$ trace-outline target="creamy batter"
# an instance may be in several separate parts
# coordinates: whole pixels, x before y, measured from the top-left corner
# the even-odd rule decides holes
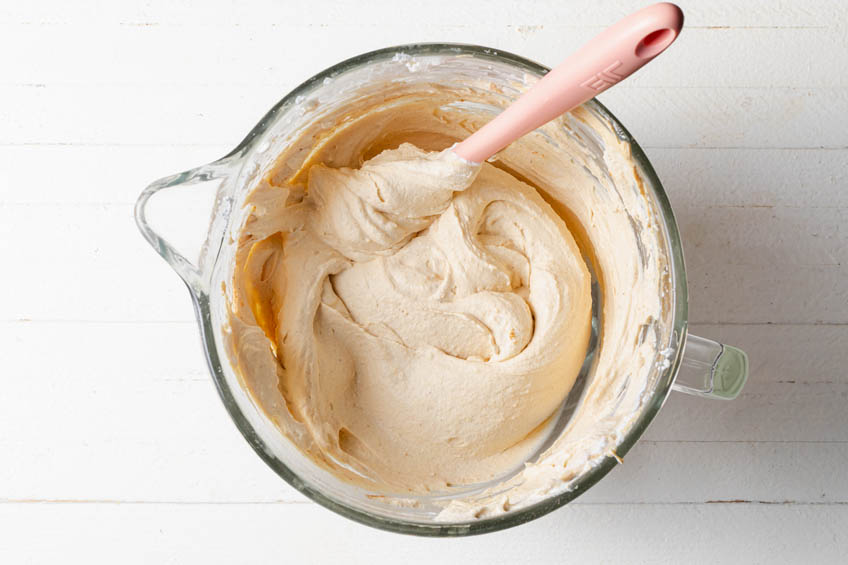
[[[497,479],[521,466],[545,441],[550,423],[574,383],[587,352],[592,301],[587,260],[592,263],[603,291],[602,339],[594,357],[593,376],[569,425],[550,446],[521,472],[480,494],[450,501],[439,517],[446,520],[487,517],[540,499],[560,489],[611,450],[637,413],[655,365],[662,362],[660,320],[667,315],[668,283],[662,238],[626,145],[602,121],[583,109],[573,112],[566,127],[555,123],[503,150],[494,164],[471,165],[447,149],[489,118],[448,104],[470,94],[441,87],[394,85],[395,94],[366,97],[324,121],[340,124],[318,135],[308,129],[276,161],[247,196],[229,285],[231,361],[254,400],[301,451],[338,476],[379,493],[420,494]],[[552,145],[561,151],[558,160],[546,156]]]
[[[487,481],[520,463],[539,438],[535,432],[557,411],[573,383],[586,354],[590,316],[590,277],[578,248],[564,222],[533,188],[491,165],[465,163],[451,151],[425,152],[407,143],[370,159],[359,170],[315,165],[309,170],[305,198],[267,221],[275,224],[272,237],[252,242],[241,274],[247,304],[267,337],[282,368],[279,386],[294,419],[302,423],[324,457],[386,484],[416,493]]]

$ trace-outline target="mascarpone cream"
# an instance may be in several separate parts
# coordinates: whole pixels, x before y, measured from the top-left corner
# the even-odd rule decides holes
[[[243,242],[246,258],[235,279],[279,364],[279,389],[293,418],[302,424],[324,461],[354,470],[371,480],[416,493],[491,480],[522,463],[539,441],[541,429],[562,404],[585,358],[590,326],[590,276],[579,249],[564,222],[533,188],[489,164],[470,164],[449,151],[427,152],[405,143],[370,159],[357,169],[312,165],[303,198],[264,218],[263,238],[249,237]],[[253,194],[256,200],[272,199],[281,190],[269,185]]]

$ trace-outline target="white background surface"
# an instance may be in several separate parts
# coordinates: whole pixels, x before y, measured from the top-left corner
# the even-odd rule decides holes
[[[380,532],[345,520],[310,502],[280,480],[256,457],[230,422],[207,375],[187,293],[178,279],[140,237],[132,220],[132,204],[143,187],[156,178],[213,160],[227,152],[284,93],[328,65],[373,48],[418,41],[454,41],[487,45],[553,65],[605,26],[645,3],[637,1],[437,2],[354,1],[326,2],[86,2],[5,2],[0,5],[0,315],[0,563],[307,562],[399,563],[724,562],[841,562],[848,551],[848,90],[848,9],[843,1],[681,2],[687,17],[684,33],[666,55],[601,98],[645,147],[670,195],[683,234],[689,273],[693,331],[740,346],[751,355],[751,377],[739,400],[722,403],[675,395],[621,467],[576,502],[533,523],[469,540],[421,539]]]

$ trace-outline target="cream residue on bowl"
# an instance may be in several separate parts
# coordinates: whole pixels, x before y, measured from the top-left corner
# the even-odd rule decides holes
[[[232,364],[256,404],[300,450],[321,466],[369,491],[373,500],[418,505],[423,493],[440,493],[438,519],[448,521],[487,517],[524,506],[566,489],[573,479],[611,453],[637,414],[666,345],[670,297],[665,245],[654,203],[647,196],[625,141],[597,114],[583,107],[521,139],[476,172],[434,155],[478,128],[513,95],[491,78],[438,84],[421,78],[437,67],[400,61],[412,79],[336,86],[347,104],[310,106],[312,115],[246,195],[235,231],[237,246],[227,280],[230,314],[227,332]],[[601,290],[600,338],[582,399],[558,438],[545,437],[580,368],[588,341],[589,277],[584,260],[589,261]],[[391,177],[412,161],[420,168],[412,179]],[[495,483],[472,492],[461,488],[495,479]],[[422,170],[428,160],[449,166]],[[533,457],[542,441],[549,446]]]

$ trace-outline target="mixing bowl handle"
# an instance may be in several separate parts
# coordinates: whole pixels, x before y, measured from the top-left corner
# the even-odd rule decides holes
[[[748,359],[746,354],[738,348],[689,334],[686,340],[682,361],[673,386],[673,390],[703,397],[722,399],[733,399],[738,395],[744,385],[748,375]]]
[[[138,227],[147,241],[162,256],[184,281],[192,292],[205,291],[209,277],[207,271],[211,266],[204,263],[206,247],[220,241],[223,231],[222,226],[216,226],[227,214],[221,211],[229,202],[219,189],[233,169],[227,158],[154,181],[142,192],[135,206],[135,217]]]

